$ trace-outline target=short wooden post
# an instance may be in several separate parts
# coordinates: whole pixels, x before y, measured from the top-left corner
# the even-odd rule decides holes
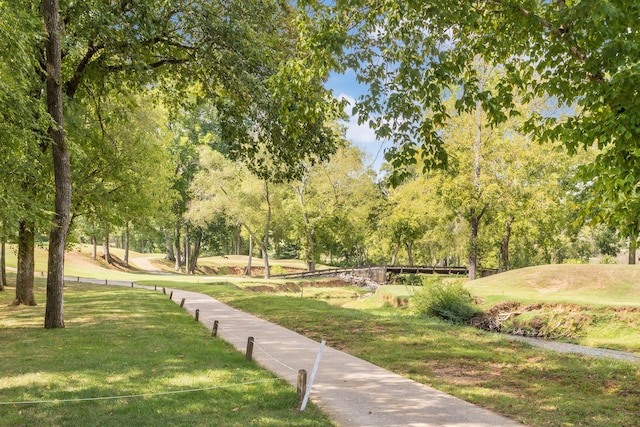
[[[185,303],[185,298],[184,297],[181,301],[180,305],[181,309],[184,305]]]
[[[157,291],[157,285],[154,285],[154,291]]]
[[[131,288],[135,287],[134,286],[134,284],[132,281],[131,283]]]
[[[173,295],[173,291],[171,291],[170,295],[170,299],[172,299]]]
[[[246,361],[251,361],[252,359],[253,348],[254,342],[254,338],[252,337],[248,337],[246,352]]]
[[[195,314],[195,321],[199,321],[199,316],[200,310],[198,309],[196,309]]]
[[[80,282],[80,278],[79,275],[77,278],[77,282]]]
[[[219,321],[215,319],[212,330],[212,335],[213,337],[217,337],[217,333],[219,324]]]
[[[105,279],[105,285],[108,285],[108,281],[109,280]]]
[[[302,369],[300,369],[299,371],[298,369],[297,386],[297,400],[300,405],[302,403],[306,392],[307,386],[307,374],[306,370]]]
[[[164,287],[161,289],[163,290],[163,294],[166,295],[166,288]]]

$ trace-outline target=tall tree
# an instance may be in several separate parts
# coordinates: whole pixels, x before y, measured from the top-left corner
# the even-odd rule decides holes
[[[44,325],[47,329],[64,327],[63,302],[64,270],[64,254],[70,219],[71,195],[71,174],[69,152],[64,135],[64,124],[62,90],[62,55],[61,44],[62,28],[60,20],[58,0],[43,0],[44,19],[46,35],[46,98],[47,110],[52,120],[48,132],[52,142],[52,150],[54,167],[55,189],[55,213],[49,236],[49,246],[47,288],[47,300]]]

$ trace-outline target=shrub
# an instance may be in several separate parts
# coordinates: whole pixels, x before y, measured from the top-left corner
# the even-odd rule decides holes
[[[393,280],[395,284],[401,285],[412,286],[421,286],[423,283],[422,276],[415,274],[400,274],[396,276]]]
[[[613,256],[609,255],[602,255],[599,261],[599,264],[616,264],[616,260]]]
[[[270,274],[273,275],[279,275],[286,274],[287,272],[285,268],[283,266],[279,265],[272,265],[274,266],[270,266]]]
[[[438,317],[457,324],[461,324],[466,322],[479,312],[473,305],[473,299],[471,295],[464,287],[462,283],[455,283],[445,284],[441,280],[426,285],[414,291],[412,296],[415,309],[420,314],[434,317]]]

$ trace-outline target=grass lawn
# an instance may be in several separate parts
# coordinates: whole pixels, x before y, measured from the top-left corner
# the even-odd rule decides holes
[[[200,425],[223,426],[328,426],[332,422],[313,405],[304,412],[297,411],[296,390],[285,381],[249,362],[229,344],[210,336],[210,332],[162,294],[138,289],[70,284],[65,289],[65,329],[46,330],[42,328],[44,308],[43,280],[37,280],[36,298],[40,305],[33,307],[10,307],[15,289],[9,288],[0,295],[0,426],[53,425],[78,426],[92,425],[109,426],[185,426]],[[5,403],[26,401],[42,403]],[[104,400],[90,399],[116,397]]]
[[[431,386],[531,426],[637,426],[640,415],[640,364],[582,357],[577,355],[552,353],[469,327],[459,327],[437,320],[410,315],[408,310],[388,306],[366,309],[352,309],[331,305],[327,302],[295,296],[267,295],[240,289],[232,284],[184,285],[179,286],[211,295],[234,306],[299,332],[316,340],[326,339],[329,345],[412,379]]]

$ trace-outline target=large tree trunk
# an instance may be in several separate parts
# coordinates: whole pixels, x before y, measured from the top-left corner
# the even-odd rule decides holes
[[[629,264],[636,264],[636,259],[637,243],[634,236],[634,238],[630,238],[628,260]]]
[[[46,45],[46,88],[47,110],[53,121],[53,125],[49,126],[49,134],[53,144],[52,149],[54,169],[55,193],[55,213],[49,236],[49,246],[47,288],[47,300],[45,312],[45,329],[64,327],[63,295],[64,279],[64,253],[70,221],[71,193],[71,175],[69,153],[64,137],[64,127],[62,97],[61,56],[61,34],[62,30],[59,18],[59,7],[58,0],[43,0],[45,30],[47,34]]]
[[[181,238],[180,227],[176,227],[175,234],[175,246],[176,250],[175,263],[175,269],[176,271],[180,271],[181,265],[181,260],[182,256],[181,249],[181,241],[180,243]]]
[[[509,270],[509,246],[511,231],[511,226],[514,220],[514,216],[510,215],[505,223],[505,230],[501,242],[500,250],[500,254],[499,271],[501,272]]]
[[[125,225],[124,246],[124,260],[125,266],[129,267],[129,222],[127,221]]]
[[[16,283],[16,295],[12,305],[37,305],[34,294],[34,224],[26,221],[21,221],[19,225],[18,244],[18,256]]]

